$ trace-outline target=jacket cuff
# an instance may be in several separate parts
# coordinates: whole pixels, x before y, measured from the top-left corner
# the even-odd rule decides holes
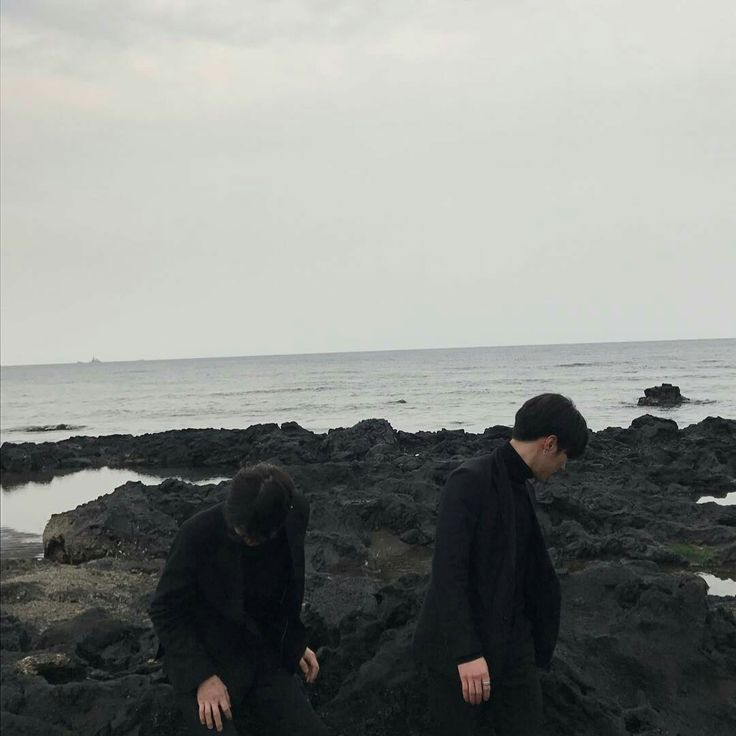
[[[213,666],[208,662],[203,662],[197,667],[192,661],[189,666],[182,671],[177,668],[176,675],[165,667],[166,673],[174,688],[180,692],[189,692],[196,691],[200,684],[212,676],[217,674]]]
[[[479,658],[483,656],[482,652],[478,652],[471,655],[467,655],[462,657],[458,657],[456,661],[458,665],[464,664]]]
[[[482,656],[483,646],[471,623],[464,627],[458,627],[458,630],[454,632],[454,636],[448,640],[449,652],[455,661],[465,658],[467,662],[472,659],[471,655]]]

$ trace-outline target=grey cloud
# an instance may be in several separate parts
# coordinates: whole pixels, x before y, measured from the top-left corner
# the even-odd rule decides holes
[[[265,2],[3,2],[2,89],[2,355],[7,363],[89,358],[90,348],[109,358],[584,340],[727,336],[736,310],[729,276],[736,268],[736,233],[731,194],[736,188],[736,63],[731,36],[732,1],[671,3],[667,0],[566,2]]]
[[[366,3],[356,0],[250,0],[243,2],[232,0],[211,0],[207,2],[151,2],[147,0],[120,0],[116,2],[72,0],[61,3],[52,0],[22,1],[12,0],[3,4],[3,17],[38,31],[49,31],[83,39],[105,40],[123,43],[153,38],[175,38],[213,40],[227,44],[260,43],[281,39],[296,41],[307,39],[317,40],[332,37],[346,38],[346,34],[363,33],[381,23],[398,21],[410,17],[416,6],[412,2],[381,0]],[[436,3],[429,1],[425,7],[425,13]]]

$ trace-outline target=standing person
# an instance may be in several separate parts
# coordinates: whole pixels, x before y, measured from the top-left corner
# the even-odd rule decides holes
[[[306,632],[300,618],[304,589],[304,541],[309,515],[308,503],[285,471],[273,465],[261,464],[241,470],[234,478],[227,500],[193,516],[182,525],[170,551],[149,611],[163,650],[165,667],[190,734],[208,734],[214,729],[230,736],[238,734],[230,719],[244,713],[265,729],[257,732],[287,736],[325,736],[330,732],[314,712],[295,673],[300,668],[307,682],[314,682],[320,667],[313,651],[306,646]]]
[[[543,482],[584,452],[588,438],[587,423],[571,401],[559,394],[542,394],[527,401],[517,412],[511,440],[492,453],[468,460],[449,475],[439,505],[431,579],[414,638],[415,655],[428,674],[430,722],[437,736],[463,736],[486,724],[496,736],[536,736],[541,733],[542,701],[537,667],[549,668],[559,629],[560,587],[535,514],[532,477]]]

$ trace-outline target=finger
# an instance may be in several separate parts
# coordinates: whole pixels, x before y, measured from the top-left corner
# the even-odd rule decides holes
[[[470,702],[469,687],[467,678],[462,678],[461,682],[462,688],[463,698],[465,702]]]
[[[205,704],[201,702],[199,704],[199,718],[201,725],[205,725],[206,721],[205,720],[205,710],[204,712]]]
[[[213,725],[213,721],[210,703],[205,703],[204,709],[205,715],[206,725],[208,729],[212,729],[214,724]]]
[[[223,699],[227,706],[228,710],[231,708],[231,701],[226,686]]]
[[[481,684],[479,679],[474,679],[473,684],[472,701],[475,706],[481,702],[482,694],[482,689]]]
[[[222,701],[220,705],[223,713],[228,720],[232,720],[232,714],[230,704],[231,703]]]
[[[299,664],[300,668],[305,675],[308,675],[309,669],[309,665],[306,660],[307,659],[303,657],[299,662]]]
[[[219,706],[216,703],[212,708],[216,729],[219,733],[223,730],[223,726],[222,719]]]
[[[490,698],[491,692],[491,685],[488,679],[484,680],[482,685],[483,689],[483,700],[487,702]]]

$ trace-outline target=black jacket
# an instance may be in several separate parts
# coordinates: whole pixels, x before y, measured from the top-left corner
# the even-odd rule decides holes
[[[262,634],[256,622],[246,614],[243,599],[242,542],[227,525],[224,514],[224,505],[220,503],[188,519],[181,527],[174,541],[150,607],[150,615],[160,642],[167,674],[176,691],[189,692],[215,673],[229,686],[249,680],[254,666],[253,653]],[[285,580],[281,606],[283,618],[279,649],[282,665],[293,672],[306,647],[306,633],[300,619],[304,590],[304,541],[309,515],[308,503],[301,494],[296,493],[285,526],[291,557],[291,575]]]
[[[435,671],[456,675],[458,661],[480,651],[486,659],[492,677],[502,677],[511,630],[515,580],[516,532],[513,491],[503,459],[498,450],[491,454],[469,460],[451,473],[443,490],[439,506],[431,577],[428,591],[418,621],[414,642],[415,654],[418,660]],[[537,665],[544,668],[549,667],[559,631],[560,599],[559,582],[548,554],[537,519],[533,513],[531,546],[528,564],[527,614],[531,622]],[[533,486],[528,482],[530,497],[534,506]]]

